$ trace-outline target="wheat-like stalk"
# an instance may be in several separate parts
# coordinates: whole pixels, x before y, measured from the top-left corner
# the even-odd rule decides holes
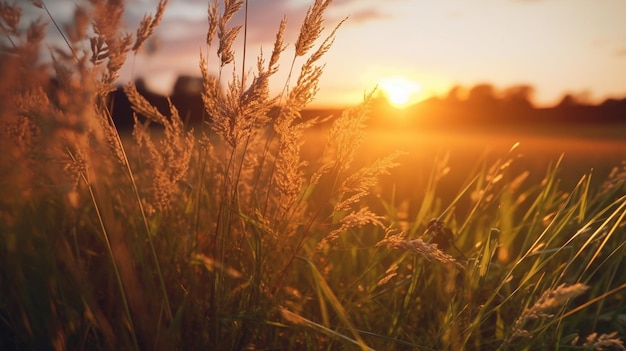
[[[209,3],[208,8],[208,27],[206,41],[206,45],[210,46],[215,35],[217,31],[219,20],[219,13],[218,15],[219,7],[219,0],[215,0],[214,2]]]
[[[315,184],[325,174],[332,171],[336,173],[344,172],[350,168],[354,160],[357,151],[363,141],[366,122],[369,118],[370,114],[373,92],[365,96],[364,101],[357,107],[344,110],[339,118],[334,121],[328,134],[325,152],[331,154],[327,156],[333,161],[326,163],[315,172],[310,181]]]
[[[169,100],[170,114],[169,119],[164,116],[153,106],[138,93],[134,84],[130,83],[125,86],[125,91],[135,111],[144,115],[152,121],[165,126],[164,139],[160,141],[158,147],[152,140],[146,126],[142,126],[136,117],[133,135],[138,145],[146,150],[148,155],[148,161],[152,168],[152,187],[153,207],[161,211],[169,209],[172,197],[179,189],[179,182],[186,178],[195,143],[195,138],[192,131],[184,132],[182,121],[175,106]]]
[[[219,41],[219,45],[217,53],[222,67],[234,61],[235,56],[232,47],[232,45],[238,34],[242,26],[227,27],[227,23],[231,20],[235,13],[239,11],[245,2],[241,0],[224,0],[224,10],[218,21],[217,30],[217,34]],[[210,42],[209,37],[207,37],[207,43]]]
[[[124,86],[124,91],[130,102],[135,112],[147,118],[152,121],[161,125],[166,125],[168,122],[167,118],[154,106],[149,102],[138,92],[135,83],[130,82]]]
[[[18,32],[18,26],[21,18],[21,14],[22,10],[20,6],[16,5],[18,3],[8,4],[3,0],[0,4],[0,17],[2,18],[2,22],[0,23],[0,27],[5,35],[16,35]]]
[[[131,51],[138,52],[145,42],[153,33],[161,21],[165,11],[165,9],[169,0],[160,0],[157,6],[157,10],[153,18],[151,15],[145,15],[142,20],[137,30],[136,35],[135,42]]]
[[[332,0],[316,0],[315,2],[308,10],[300,30],[298,38],[295,45],[295,56],[304,56],[313,46],[315,42],[320,36],[324,28],[322,24],[323,22],[323,15],[326,9],[332,2]]]
[[[431,259],[446,264],[450,264],[460,269],[464,269],[463,265],[459,263],[456,259],[442,251],[434,244],[427,243],[420,239],[406,239],[404,233],[399,233],[397,234],[389,234],[385,236],[385,238],[379,241],[375,246],[383,246],[394,249],[407,250],[418,254],[427,259]]]
[[[337,239],[341,233],[351,229],[361,228],[369,224],[385,229],[385,225],[381,221],[384,217],[376,214],[370,210],[366,205],[357,210],[349,213],[341,218],[339,228],[332,231],[318,243],[317,248],[322,249],[327,244]]]
[[[626,350],[623,341],[618,337],[618,333],[614,331],[610,333],[604,333],[599,335],[595,332],[588,335],[585,339],[585,341],[582,346],[588,349],[597,350]],[[577,339],[574,340],[577,341]]]
[[[515,338],[524,337],[532,337],[531,333],[524,328],[528,322],[539,319],[552,318],[555,310],[563,306],[570,300],[582,294],[588,290],[590,286],[580,283],[570,285],[563,283],[557,287],[545,290],[537,301],[529,308],[525,309],[523,313],[514,321],[512,328],[512,333],[509,338],[509,342]]]
[[[376,160],[373,164],[362,168],[347,177],[342,183],[338,191],[340,200],[335,206],[335,212],[348,210],[352,205],[361,201],[378,182],[381,175],[390,173],[389,169],[399,166],[399,163],[395,162],[396,158],[404,154],[404,152],[396,152],[381,159]]]

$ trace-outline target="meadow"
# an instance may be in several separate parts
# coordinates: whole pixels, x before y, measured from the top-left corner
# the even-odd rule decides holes
[[[286,20],[277,24],[276,43],[248,76],[231,45],[242,29],[229,24],[234,14],[244,8],[245,1],[209,2],[206,51],[199,55],[199,70],[203,78],[204,124],[186,126],[174,105],[164,114],[144,99],[131,82],[123,87],[137,115],[132,133],[120,133],[115,126],[109,97],[122,64],[136,55],[159,23],[168,1],[160,1],[153,15],[146,16],[134,34],[125,33],[122,23],[123,7],[116,1],[92,0],[89,7],[77,7],[73,25],[61,29],[67,45],[51,50],[53,60],[41,61],[45,46],[44,23],[20,24],[20,5],[0,1],[0,23],[6,36],[0,68],[0,146],[0,350],[207,350],[624,350],[623,339],[626,332],[626,167],[623,141],[556,138],[549,135],[414,131],[402,133],[367,129],[374,96],[334,117],[301,118],[323,78],[323,59],[340,27],[324,29],[324,13],[331,1],[313,0],[295,43],[283,43]],[[290,71],[284,90],[273,96],[268,83],[279,69]],[[280,56],[286,55],[292,66],[278,66]]]

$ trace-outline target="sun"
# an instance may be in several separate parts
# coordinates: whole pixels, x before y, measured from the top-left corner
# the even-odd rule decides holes
[[[380,80],[378,85],[385,97],[391,105],[397,108],[403,108],[416,102],[422,89],[421,85],[417,82],[401,76],[394,76]]]

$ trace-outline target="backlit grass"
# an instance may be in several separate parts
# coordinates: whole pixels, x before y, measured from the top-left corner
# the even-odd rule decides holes
[[[240,30],[229,23],[233,15],[247,4],[241,1],[209,2],[206,51],[199,56],[206,124],[186,127],[173,104],[165,115],[141,96],[132,83],[124,87],[137,115],[132,135],[119,134],[115,127],[108,96],[128,55],[135,55],[161,18],[167,2],[160,1],[155,15],[145,18],[135,36],[122,31],[123,6],[115,1],[93,0],[90,6],[77,9],[73,25],[63,30],[66,46],[52,50],[53,60],[40,61],[45,39],[42,22],[20,25],[20,6],[0,1],[4,35],[1,69],[0,112],[2,127],[0,165],[0,347],[4,350],[68,350],[344,349],[421,350],[623,349],[626,276],[624,263],[626,200],[623,169],[618,169],[600,187],[586,174],[571,188],[560,186],[560,159],[547,166],[542,181],[528,184],[526,171],[513,171],[514,149],[498,161],[478,163],[451,200],[443,200],[436,189],[449,169],[446,159],[437,159],[417,200],[395,192],[375,193],[376,184],[404,161],[401,152],[364,164],[360,160],[372,97],[334,118],[322,153],[304,150],[305,132],[327,118],[302,120],[301,113],[314,97],[335,32],[323,30],[323,15],[331,1],[313,1],[294,46],[282,42],[287,21],[280,23],[271,55],[260,57],[252,75],[237,65],[231,45]],[[268,89],[282,55],[288,55],[290,78],[276,97]],[[51,86],[48,74],[53,73],[57,83]]]

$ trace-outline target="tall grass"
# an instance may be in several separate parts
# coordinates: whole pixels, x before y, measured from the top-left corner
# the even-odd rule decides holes
[[[572,190],[559,187],[559,163],[549,168],[541,184],[524,184],[527,174],[510,171],[515,152],[492,165],[483,163],[461,188],[452,203],[442,203],[436,192],[439,181],[449,170],[444,158],[435,168],[413,219],[400,206],[404,194],[374,194],[371,189],[402,160],[399,152],[368,164],[359,164],[357,156],[364,136],[372,98],[334,118],[302,119],[302,112],[316,95],[326,54],[342,21],[327,34],[323,16],[331,1],[314,1],[302,23],[282,92],[275,96],[269,90],[282,56],[292,48],[283,42],[288,20],[279,23],[270,59],[260,56],[252,76],[231,46],[243,28],[230,25],[234,14],[249,9],[246,1],[209,2],[206,51],[199,56],[206,124],[186,126],[172,103],[166,115],[141,96],[132,82],[123,87],[136,113],[132,136],[121,135],[114,126],[109,94],[128,55],[136,55],[162,18],[168,1],[159,1],[155,14],[145,17],[134,36],[122,31],[123,2],[95,0],[87,7],[77,7],[73,26],[61,30],[67,46],[52,49],[51,60],[41,61],[45,25],[40,21],[21,27],[19,6],[0,1],[1,26],[4,33],[0,88],[2,134],[0,222],[0,347],[7,350],[74,349],[96,350],[251,349],[418,349],[427,350],[494,349],[624,349],[624,241],[626,201],[623,172],[617,172],[599,190],[591,187],[591,174],[584,176]],[[333,121],[322,157],[303,159],[305,132],[325,120]],[[460,202],[470,204],[467,211],[458,210]],[[44,1],[34,3],[47,12]]]

